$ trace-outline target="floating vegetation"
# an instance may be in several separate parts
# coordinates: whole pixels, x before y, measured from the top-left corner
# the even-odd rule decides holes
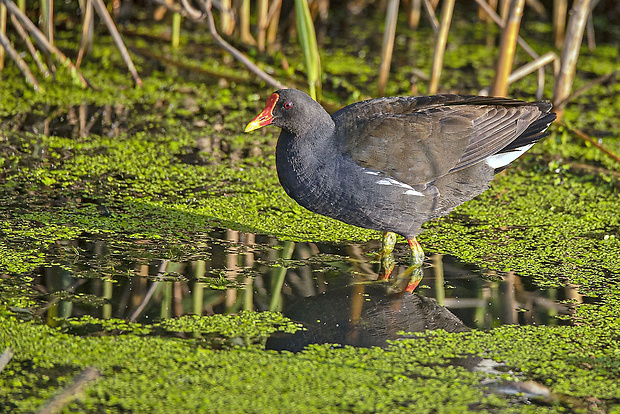
[[[254,411],[357,412],[432,411],[487,412],[612,412],[618,409],[618,349],[620,301],[619,173],[620,140],[617,24],[602,2],[593,13],[598,42],[593,50],[583,47],[575,69],[574,88],[564,110],[564,125],[552,126],[552,134],[494,182],[490,190],[447,217],[428,224],[421,238],[429,253],[417,295],[403,294],[397,282],[377,283],[376,234],[309,213],[290,200],[279,185],[274,168],[275,135],[271,131],[244,137],[242,129],[272,90],[223,52],[209,31],[194,29],[180,8],[179,47],[171,49],[170,21],[152,24],[148,7],[119,29],[144,84],[137,89],[111,37],[98,35],[91,54],[82,56],[79,72],[96,88],[75,88],[71,71],[59,66],[53,82],[41,80],[45,94],[33,92],[15,65],[5,64],[0,101],[0,342],[0,412],[39,411],[93,368],[102,375],[83,386],[83,398],[65,401],[63,410],[86,412]],[[373,3],[360,15],[330,13],[325,28],[317,24],[323,101],[330,110],[377,94],[383,12]],[[273,3],[262,17],[266,53],[249,43],[260,38],[241,13],[223,1],[213,11],[218,31],[274,78],[297,86],[306,84],[304,60],[289,11]],[[494,83],[499,28],[493,29],[457,2],[447,40],[438,90],[477,93]],[[386,95],[428,93],[435,34],[426,8],[415,31],[400,23],[421,3],[413,0],[397,17]],[[514,67],[551,62],[561,18],[554,27],[526,10],[519,32],[541,60],[517,46]],[[55,32],[54,44],[76,62],[80,24],[74,17],[77,4],[55,5],[56,17],[68,23]],[[509,94],[531,100],[540,89],[547,98],[553,95],[554,72],[546,68],[541,75],[512,79]],[[19,52],[28,48],[9,25],[7,36]],[[396,247],[397,269],[406,259],[406,245]],[[269,35],[272,22],[280,22],[280,36]],[[38,67],[33,56],[23,56],[28,66]]]

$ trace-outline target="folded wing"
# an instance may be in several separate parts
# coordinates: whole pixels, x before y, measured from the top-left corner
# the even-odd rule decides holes
[[[381,171],[398,180],[411,185],[429,183],[447,174],[475,164],[504,151],[511,151],[532,143],[541,138],[546,127],[555,118],[555,114],[549,114],[551,104],[540,102],[530,103],[503,98],[451,95],[436,95],[429,97],[410,97],[382,98],[361,102],[344,108],[333,115],[339,128],[336,133],[340,148],[361,166],[373,170]]]

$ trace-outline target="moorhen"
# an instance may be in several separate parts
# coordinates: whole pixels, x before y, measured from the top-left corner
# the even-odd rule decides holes
[[[344,107],[330,116],[319,103],[303,92],[293,89],[281,89],[270,96],[263,111],[246,126],[245,133],[271,124],[282,128],[276,147],[276,166],[280,182],[287,194],[304,207],[312,211],[356,226],[385,232],[382,253],[382,278],[387,278],[394,267],[393,249],[397,233],[407,238],[411,251],[411,268],[420,267],[425,255],[416,239],[423,223],[446,214],[462,203],[472,199],[486,190],[495,174],[505,168],[545,135],[545,131],[556,116],[547,102],[525,102],[506,98],[456,95],[441,95],[418,97],[390,97],[367,100]]]

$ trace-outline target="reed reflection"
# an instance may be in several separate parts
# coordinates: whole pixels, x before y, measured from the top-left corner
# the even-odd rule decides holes
[[[68,318],[87,314],[105,319],[113,317],[146,323],[187,314],[212,315],[217,313],[232,314],[244,311],[280,311],[292,319],[303,323],[309,329],[285,346],[273,339],[273,347],[296,349],[309,342],[334,342],[359,346],[382,345],[388,340],[398,338],[398,331],[414,332],[429,329],[460,331],[470,328],[488,329],[501,324],[555,324],[564,322],[554,317],[571,311],[561,300],[583,301],[575,287],[539,290],[527,279],[523,279],[513,272],[499,273],[468,268],[451,257],[437,254],[429,256],[419,275],[406,274],[406,265],[397,265],[392,280],[378,281],[378,260],[370,253],[378,250],[374,243],[344,245],[288,242],[265,236],[223,229],[212,232],[198,259],[181,261],[155,259],[156,254],[141,256],[137,250],[125,255],[105,240],[89,238],[65,242],[62,249],[81,253],[57,267],[42,269],[38,276],[39,288],[47,298],[41,309],[51,323],[57,318]],[[414,294],[410,288],[414,277],[419,285]],[[407,261],[405,253],[396,255]]]

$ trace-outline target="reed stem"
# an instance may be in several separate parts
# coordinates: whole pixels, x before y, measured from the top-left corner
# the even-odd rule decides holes
[[[512,68],[520,24],[524,8],[525,0],[512,0],[510,4],[510,8],[505,26],[500,41],[500,51],[497,66],[495,79],[491,91],[491,96],[506,96],[508,89],[508,81]]]
[[[399,0],[389,0],[386,15],[385,31],[383,37],[381,56],[381,62],[379,74],[378,89],[378,96],[383,96],[384,90],[387,83],[390,68],[391,64],[397,19],[399,4]]]
[[[577,61],[579,56],[579,52],[582,41],[588,15],[590,11],[591,0],[575,0],[573,4],[567,28],[567,35],[560,61],[560,70],[557,76],[554,87],[553,102],[557,110],[562,110],[566,100],[570,94],[575,74]]]
[[[443,0],[441,23],[435,46],[433,62],[431,72],[431,77],[429,87],[429,93],[433,94],[437,92],[443,64],[443,59],[453,12],[454,8],[455,0]]]

